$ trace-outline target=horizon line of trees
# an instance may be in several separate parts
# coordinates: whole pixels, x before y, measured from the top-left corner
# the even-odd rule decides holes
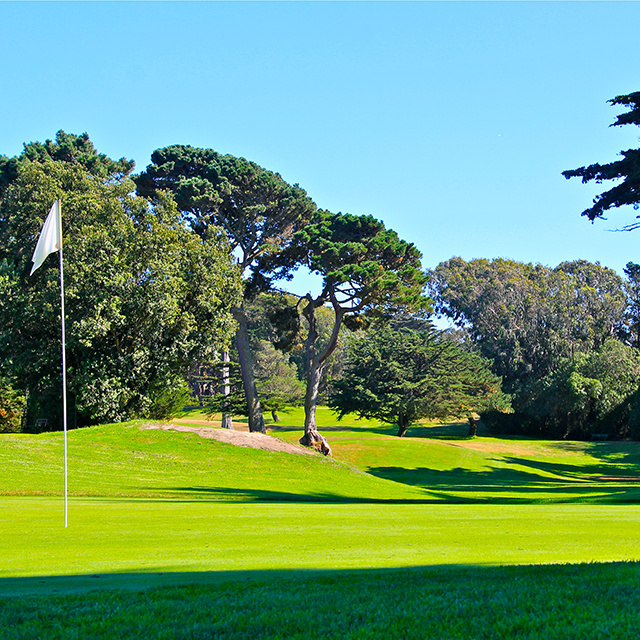
[[[55,139],[25,144],[23,152],[14,158],[0,157],[0,430],[14,430],[46,414],[52,427],[60,426],[60,369],[57,270],[44,268],[29,279],[30,255],[52,200],[62,199],[69,325],[68,360],[71,427],[142,416],[163,419],[185,402],[190,367],[219,372],[215,384],[207,381],[209,409],[223,412],[225,426],[232,428],[231,414],[246,413],[251,431],[265,432],[264,409],[276,416],[290,404],[305,403],[305,432],[301,442],[329,455],[330,445],[318,431],[314,416],[320,398],[342,415],[348,412],[397,424],[400,436],[419,418],[467,417],[473,435],[478,412],[495,431],[584,438],[596,432],[616,437],[640,436],[640,265],[628,262],[624,280],[610,269],[578,259],[553,268],[500,259],[467,261],[455,257],[425,272],[418,249],[371,216],[334,213],[319,209],[299,185],[289,185],[280,175],[242,158],[180,144],[156,150],[147,169],[135,175],[132,160],[113,160],[96,151],[88,136],[58,132]],[[636,181],[639,152],[623,151],[624,161],[563,172],[586,181],[625,177],[624,182],[600,197],[586,214],[592,221],[610,207],[640,203]],[[320,295],[295,296],[275,290],[274,283],[289,278],[302,265],[323,280]],[[613,124],[640,124],[640,92],[611,100],[630,109]],[[435,313],[449,318],[455,329],[436,332],[429,319]]]

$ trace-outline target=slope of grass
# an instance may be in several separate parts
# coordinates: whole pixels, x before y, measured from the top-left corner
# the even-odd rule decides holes
[[[317,418],[324,434],[328,437],[336,458],[347,462],[374,476],[425,489],[431,498],[457,502],[527,503],[566,502],[621,503],[640,501],[640,442],[576,442],[533,440],[522,438],[466,438],[467,425],[463,423],[440,424],[429,423],[410,429],[408,438],[396,438],[394,427],[348,417],[339,423],[327,408],[320,408]],[[302,436],[302,416],[295,410],[276,425],[271,425],[272,432],[284,439],[295,442]]]
[[[193,499],[248,500],[419,500],[426,497],[422,490],[365,474],[351,466],[317,454],[309,456],[270,452],[222,443],[190,433],[169,432],[144,428],[144,423],[138,422],[101,426],[72,431],[68,433],[69,491],[71,496],[104,496]],[[61,433],[3,434],[0,438],[0,495],[59,495],[63,490],[63,441]]]
[[[334,449],[336,460],[234,447],[191,434],[142,429],[140,423],[96,427],[69,433],[69,529],[63,528],[62,434],[0,435],[0,626],[2,638],[252,638],[497,638],[516,639],[626,638],[638,636],[639,577],[640,504],[599,504],[637,500],[634,478],[640,461],[638,443],[558,443],[520,439],[465,438],[466,425],[422,425],[401,441],[387,426],[348,419],[339,424],[325,408],[317,416]],[[301,436],[300,413],[291,413],[271,429],[276,436],[294,442]],[[194,411],[183,421],[207,419]]]

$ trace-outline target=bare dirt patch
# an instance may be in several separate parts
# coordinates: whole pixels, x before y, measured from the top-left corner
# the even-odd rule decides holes
[[[192,427],[183,425],[164,423],[147,423],[140,428],[194,433],[200,437],[212,439],[234,445],[260,449],[273,452],[280,452],[310,455],[315,455],[315,450],[296,445],[265,434],[223,429],[216,429],[208,427]]]

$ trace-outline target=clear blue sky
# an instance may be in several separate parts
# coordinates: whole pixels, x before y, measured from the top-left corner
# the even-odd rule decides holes
[[[253,160],[305,188],[321,208],[359,214],[373,214],[423,251],[425,268],[458,254],[466,259],[502,257],[551,265],[578,257],[599,262],[620,272],[628,260],[640,262],[640,233],[613,233],[608,230],[634,221],[635,211],[613,211],[608,221],[591,224],[579,214],[606,185],[582,185],[579,180],[565,181],[560,171],[592,163],[613,161],[620,150],[638,146],[640,131],[636,127],[608,128],[620,109],[606,105],[606,99],[640,89],[638,37],[640,2],[137,2],[0,2],[0,40],[3,46],[0,123],[0,154],[17,155],[25,142],[53,137],[58,129],[76,133],[87,131],[100,152],[131,159],[143,170],[155,148],[176,143],[207,147]]]

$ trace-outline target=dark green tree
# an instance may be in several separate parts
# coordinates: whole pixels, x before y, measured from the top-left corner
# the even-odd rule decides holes
[[[624,289],[627,296],[627,311],[625,333],[625,337],[628,343],[636,349],[640,349],[640,265],[629,261],[624,268],[624,273],[627,279],[624,285]]]
[[[593,433],[605,433],[612,437],[626,437],[633,435],[629,420],[634,396],[638,389],[640,370],[640,352],[616,339],[608,339],[601,347],[588,353],[579,353],[560,362],[556,369],[543,378],[532,382],[527,390],[526,400],[520,408],[519,427],[523,432],[561,438],[589,439]],[[513,416],[489,416],[489,421],[508,422]]]
[[[315,298],[309,294],[301,299],[302,312],[308,324],[306,344],[307,380],[305,400],[305,433],[300,441],[302,445],[318,447],[325,455],[331,452],[325,437],[318,432],[315,417],[322,374],[336,347],[343,322],[349,329],[356,329],[375,317],[389,317],[401,311],[427,307],[429,302],[422,293],[426,280],[420,264],[421,254],[414,245],[400,239],[394,231],[386,229],[383,223],[373,217],[318,211],[312,222],[297,233],[295,238],[299,251],[298,258],[311,272],[322,276],[323,291]],[[323,344],[318,342],[317,310],[327,305],[333,310],[333,325],[327,341]]]
[[[491,408],[507,409],[509,403],[500,390],[500,379],[491,372],[489,363],[476,354],[466,351],[459,345],[432,329],[421,331],[393,328],[388,322],[354,339],[348,351],[347,364],[342,378],[335,383],[335,391],[330,397],[330,407],[337,411],[340,417],[352,412],[363,418],[375,418],[398,426],[398,437],[404,436],[410,425],[423,418],[441,419],[464,416],[470,423],[470,435],[475,435],[475,413]]]
[[[25,143],[22,153],[18,157],[10,158],[0,155],[0,199],[8,186],[17,179],[19,166],[28,162],[37,162],[41,163],[50,160],[59,161],[82,168],[89,174],[100,178],[120,180],[130,175],[135,165],[134,161],[123,158],[116,161],[97,151],[86,132],[80,135],[70,134],[61,130],[57,132],[54,140],[47,139],[44,143],[40,142],[33,142]]]
[[[229,308],[239,300],[241,285],[238,269],[231,261],[226,237],[212,228],[204,239],[186,229],[170,196],[160,196],[152,208],[146,200],[132,195],[133,183],[120,175],[93,175],[83,164],[45,158],[19,161],[18,177],[7,187],[0,208],[0,353],[18,388],[26,392],[31,413],[37,410],[54,424],[58,421],[61,391],[59,274],[54,256],[29,278],[31,256],[44,219],[54,199],[62,199],[65,269],[68,374],[72,424],[80,425],[154,414],[166,400],[167,391],[182,391],[189,363],[197,359],[211,359],[227,342],[234,323]]]
[[[585,184],[593,180],[598,184],[605,180],[616,180],[620,182],[610,189],[594,198],[593,205],[581,213],[593,222],[596,218],[603,218],[606,211],[610,209],[630,205],[637,210],[640,203],[640,149],[631,149],[619,152],[623,159],[605,164],[598,163],[562,172],[564,178],[580,177]],[[635,92],[618,96],[608,101],[612,105],[623,105],[629,110],[617,116],[616,121],[609,126],[620,126],[628,124],[640,125],[640,92]],[[640,228],[640,223],[633,223],[624,227],[625,231]]]
[[[243,158],[220,154],[211,149],[200,149],[182,145],[175,145],[156,150],[151,156],[152,164],[136,179],[138,192],[142,196],[154,197],[163,190],[172,191],[180,210],[196,232],[204,234],[211,223],[222,227],[228,236],[232,251],[245,278],[245,301],[250,301],[257,291],[268,289],[273,278],[286,277],[294,265],[293,260],[285,258],[294,232],[308,221],[315,209],[314,203],[298,185],[290,185],[279,175]],[[244,303],[234,307],[234,316],[238,324],[236,342],[249,416],[249,430],[264,432],[265,427],[254,375]]]

